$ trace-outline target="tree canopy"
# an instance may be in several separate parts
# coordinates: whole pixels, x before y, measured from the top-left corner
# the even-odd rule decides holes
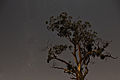
[[[68,44],[62,43],[57,45],[57,44],[49,48],[48,53],[48,57],[47,61],[48,63],[53,60],[59,61],[65,65],[65,67],[58,66],[54,65],[53,68],[59,69],[64,71],[65,73],[69,74],[71,79],[78,80],[84,80],[89,71],[88,68],[88,66],[92,58],[94,59],[95,57],[103,60],[108,57],[110,58],[117,59],[113,57],[112,56],[112,55],[106,51],[106,48],[109,46],[110,42],[111,41],[106,41],[98,37],[98,36],[97,32],[93,30],[91,25],[90,23],[86,21],[84,23],[81,19],[75,20],[71,17],[73,16],[69,16],[67,12],[63,12],[56,16],[51,16],[47,22],[46,20],[47,28],[47,29],[51,31],[56,33],[58,37],[62,37],[68,40],[69,43],[70,41],[70,44]],[[73,59],[72,61],[68,61],[65,59],[60,58],[59,55],[63,53],[68,50],[71,51],[66,54],[68,55],[72,54]],[[70,63],[72,62],[76,64],[74,64]]]

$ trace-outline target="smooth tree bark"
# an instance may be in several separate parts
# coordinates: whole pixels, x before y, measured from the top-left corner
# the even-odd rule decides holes
[[[91,24],[88,22],[87,21],[83,22],[82,21],[81,19],[75,20],[65,12],[62,12],[62,13],[55,17],[55,16],[50,17],[48,21],[46,21],[47,27],[47,29],[57,34],[58,37],[63,38],[68,40],[69,44],[61,43],[62,44],[57,44],[51,47],[49,47],[48,52],[48,57],[47,62],[49,63],[51,61],[57,61],[63,63],[64,67],[53,65],[52,67],[56,69],[63,70],[65,74],[66,73],[70,75],[70,79],[77,80],[85,80],[85,78],[89,71],[88,68],[89,63],[90,65],[91,60],[95,58],[99,58],[103,60],[108,57],[109,58],[117,59],[113,57],[112,58],[111,54],[106,51],[106,49],[108,46],[110,42],[111,41],[105,41],[98,37],[97,32],[96,32],[91,28]],[[65,59],[60,58],[59,55],[64,54],[71,55],[72,53],[73,60],[69,61],[66,61],[66,57]],[[69,50],[71,52],[66,52]],[[73,63],[75,64],[72,64]]]

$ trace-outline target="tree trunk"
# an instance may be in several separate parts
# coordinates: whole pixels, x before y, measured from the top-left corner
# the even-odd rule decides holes
[[[79,77],[75,80],[84,80],[84,78],[81,78]]]
[[[78,76],[77,75],[76,80],[84,80],[84,77],[82,76]]]

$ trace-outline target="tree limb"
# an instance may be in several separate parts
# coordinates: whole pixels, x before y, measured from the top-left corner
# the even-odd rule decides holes
[[[81,66],[82,58],[80,50],[80,45],[78,43],[78,52],[79,58],[78,69],[79,73],[81,70]]]
[[[54,68],[64,70],[65,73],[69,73],[73,76],[75,77],[77,75],[75,75],[73,71],[72,73],[72,71],[65,68],[53,66],[52,68]]]
[[[67,65],[71,65],[71,64],[64,60],[56,57],[53,59],[55,59],[66,64]]]
[[[113,59],[117,59],[119,57],[114,57],[111,55],[104,55],[105,57],[109,57]]]
[[[78,62],[76,54],[76,46],[74,44],[74,52],[72,53],[76,64],[78,65]]]
[[[75,80],[77,79],[74,77],[69,78]]]
[[[82,58],[80,50],[80,44],[78,44],[79,56],[80,61],[79,61],[81,65]]]
[[[88,73],[88,71],[87,64],[85,68],[86,70],[84,73],[83,77],[85,78],[85,77]]]
[[[98,52],[94,50],[95,51],[91,51],[87,53],[84,57],[83,59],[82,57],[82,61],[84,61],[88,56],[93,54],[94,52]]]
[[[71,39],[69,35],[67,39],[74,45],[73,41]]]

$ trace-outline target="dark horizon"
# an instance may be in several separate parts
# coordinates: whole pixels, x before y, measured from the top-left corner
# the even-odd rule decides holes
[[[120,37],[119,38],[120,30],[120,1],[118,0],[69,0],[71,1],[65,0],[57,0],[59,1],[53,0],[4,0],[6,1],[2,0],[0,2],[0,54],[0,80],[59,80],[63,79],[64,80],[68,80],[68,78],[66,74],[65,74],[61,71],[53,69],[51,69],[49,64],[46,63],[47,55],[46,48],[48,40],[54,43],[54,39],[57,41],[58,38],[51,32],[47,31],[45,23],[45,21],[49,19],[50,16],[55,16],[64,11],[68,12],[69,14],[70,15],[76,18],[79,17],[83,20],[85,21],[89,21],[92,25],[93,28],[99,33],[100,37],[106,40],[112,40],[112,42],[109,48],[107,49],[113,54],[111,55],[120,57],[119,51]],[[104,61],[102,61],[98,59],[94,65],[90,65],[90,71],[86,78],[89,80],[119,80],[120,78],[120,68],[119,70],[120,65],[120,61],[116,60]]]

